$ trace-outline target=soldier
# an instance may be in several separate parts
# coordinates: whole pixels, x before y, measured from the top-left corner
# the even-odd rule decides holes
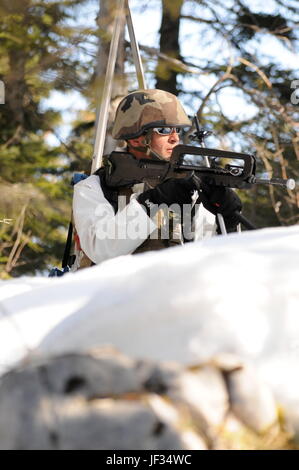
[[[190,223],[187,231],[189,236],[183,231],[184,226],[182,216],[182,209],[187,207],[186,214],[190,214],[195,201],[203,204],[215,227],[215,214],[218,212],[222,214],[229,231],[235,230],[237,223],[233,214],[236,210],[241,211],[241,203],[235,192],[227,188],[202,185],[196,176],[185,178],[171,178],[161,183],[157,180],[139,182],[121,181],[118,188],[109,186],[109,175],[115,171],[111,164],[113,152],[106,159],[104,166],[94,174],[74,186],[73,210],[76,233],[75,237],[76,247],[76,261],[73,269],[99,263],[109,258],[163,248],[190,240]],[[136,159],[170,160],[173,148],[179,143],[181,130],[190,127],[191,123],[182,106],[175,95],[161,90],[141,90],[131,93],[122,100],[118,107],[112,132],[113,139],[125,140],[127,145],[126,152],[121,152],[124,156]]]

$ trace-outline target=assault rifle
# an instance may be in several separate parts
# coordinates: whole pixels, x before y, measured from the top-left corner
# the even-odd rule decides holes
[[[106,183],[112,187],[117,187],[130,185],[153,179],[163,181],[169,178],[182,178],[193,172],[205,183],[214,185],[240,189],[246,189],[250,188],[255,184],[279,185],[291,190],[295,188],[295,181],[291,179],[274,178],[268,179],[260,178],[256,177],[256,158],[250,154],[219,150],[188,145],[179,145],[174,148],[170,161],[161,160],[145,159],[136,160],[131,154],[119,152],[114,152],[109,156],[106,178]],[[204,161],[208,157],[210,164],[208,168]]]
[[[179,145],[174,148],[170,161],[161,160],[145,159],[136,160],[130,153],[113,152],[109,157],[106,169],[106,183],[111,187],[122,187],[146,181],[158,181],[162,182],[169,178],[183,178],[193,173],[205,183],[220,186],[242,189],[248,189],[257,184],[263,184],[283,186],[290,190],[294,189],[296,185],[295,181],[291,179],[274,178],[268,179],[260,178],[256,177],[256,160],[254,156],[250,154],[234,152],[188,145]],[[235,213],[237,218],[247,229],[251,230],[256,228],[248,219],[238,212]]]

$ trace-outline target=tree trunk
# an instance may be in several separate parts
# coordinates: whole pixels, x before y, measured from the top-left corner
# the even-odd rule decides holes
[[[163,13],[162,14],[162,20],[160,30],[160,52],[175,59],[180,59],[179,31],[180,25],[180,18],[183,0],[162,0]],[[178,93],[177,77],[178,73],[175,69],[172,64],[161,58],[159,59],[156,71],[156,88],[170,92],[177,95]]]
[[[26,83],[25,78],[25,71],[26,57],[22,48],[17,47],[14,49],[9,49],[8,53],[9,67],[9,72],[4,80],[6,84],[6,101],[9,105],[12,113],[12,117],[17,127],[23,128],[25,118],[24,114],[26,99],[28,100]],[[14,15],[19,15],[22,20],[21,27],[27,23],[27,14],[30,4],[30,0],[18,0],[15,2],[4,2],[5,11],[9,14]]]

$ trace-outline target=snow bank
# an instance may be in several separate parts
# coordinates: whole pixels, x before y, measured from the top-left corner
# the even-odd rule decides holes
[[[112,344],[121,351],[134,357],[177,361],[184,364],[197,364],[220,352],[234,353],[254,363],[271,386],[279,400],[299,407],[299,226],[275,228],[229,235],[166,250],[133,256],[124,256],[105,262],[98,266],[56,279],[28,278],[0,282],[0,369],[2,373],[29,354],[48,355],[72,351],[81,351],[104,344]]]

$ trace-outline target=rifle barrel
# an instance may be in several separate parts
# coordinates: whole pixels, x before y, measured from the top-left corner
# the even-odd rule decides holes
[[[294,179],[290,179],[274,178],[268,179],[258,178],[254,178],[254,183],[261,184],[276,185],[283,186],[290,190],[296,189],[295,188],[296,184]]]

